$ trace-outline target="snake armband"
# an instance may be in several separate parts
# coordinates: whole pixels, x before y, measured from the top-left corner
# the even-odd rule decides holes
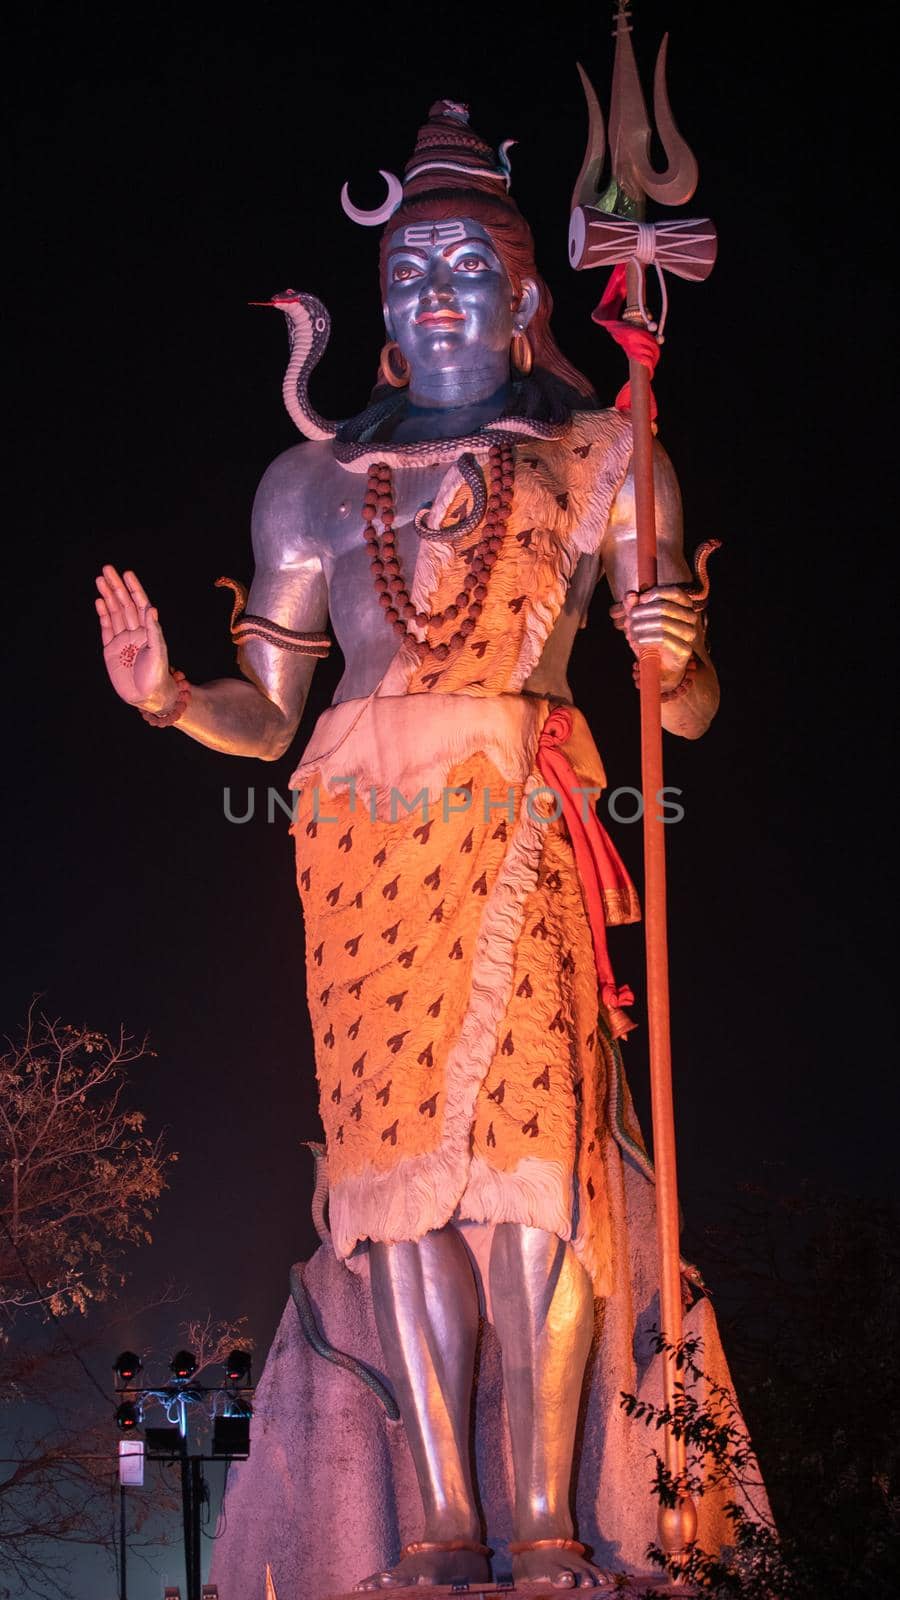
[[[246,611],[248,591],[245,585],[236,580],[223,576],[216,580],[215,587],[231,589],[234,597],[230,622],[231,637],[237,648],[254,637],[291,652],[325,658],[331,647],[331,637],[325,632],[295,631],[276,623],[269,619]]]

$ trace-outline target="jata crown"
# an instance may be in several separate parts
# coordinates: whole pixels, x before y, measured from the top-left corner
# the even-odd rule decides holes
[[[384,224],[404,201],[423,193],[443,189],[463,190],[504,195],[509,192],[511,173],[508,152],[516,140],[505,140],[497,152],[480,136],[469,127],[469,107],[462,103],[445,99],[434,103],[429,110],[428,119],[418,132],[415,149],[405,168],[402,182],[392,173],[379,169],[388,186],[388,195],[383,205],[372,211],[362,211],[351,203],[346,182],[341,191],[342,208],[351,219],[367,227]]]

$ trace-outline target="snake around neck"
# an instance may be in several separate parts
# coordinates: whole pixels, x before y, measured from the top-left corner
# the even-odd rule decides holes
[[[275,306],[284,313],[288,328],[290,353],[281,388],[286,409],[301,434],[310,440],[331,441],[335,459],[350,471],[364,473],[375,460],[397,468],[455,463],[462,455],[487,452],[492,444],[518,439],[559,438],[566,425],[519,416],[502,416],[476,434],[462,437],[401,443],[375,442],[379,429],[402,410],[405,403],[403,394],[393,394],[368,406],[360,415],[339,423],[326,420],[312,406],[307,392],[311,375],[323,357],[330,339],[331,319],[323,303],[312,295],[287,289],[263,304]]]

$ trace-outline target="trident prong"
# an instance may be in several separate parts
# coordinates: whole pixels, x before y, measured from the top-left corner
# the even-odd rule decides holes
[[[571,209],[581,206],[597,206],[600,181],[606,154],[606,134],[604,117],[597,95],[590,80],[580,62],[575,62],[587,103],[589,119],[588,138],[583,162],[573,190]]]
[[[609,130],[613,177],[633,205],[639,207],[645,195],[668,207],[686,203],[694,193],[698,179],[698,167],[695,157],[677,127],[672,112],[666,84],[666,66],[668,35],[664,36],[657,58],[654,77],[654,113],[657,129],[667,160],[667,166],[662,173],[655,171],[650,159],[651,130],[630,36],[629,0],[618,0],[615,31],[616,45],[611,98]]]

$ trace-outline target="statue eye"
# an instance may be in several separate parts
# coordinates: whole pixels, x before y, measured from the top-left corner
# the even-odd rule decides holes
[[[473,273],[482,270],[488,270],[488,263],[479,255],[475,253],[467,253],[456,261],[455,266],[455,270],[461,270],[468,273]]]
[[[399,282],[406,281],[420,274],[418,269],[413,264],[400,262],[394,266],[392,272],[392,282]]]

